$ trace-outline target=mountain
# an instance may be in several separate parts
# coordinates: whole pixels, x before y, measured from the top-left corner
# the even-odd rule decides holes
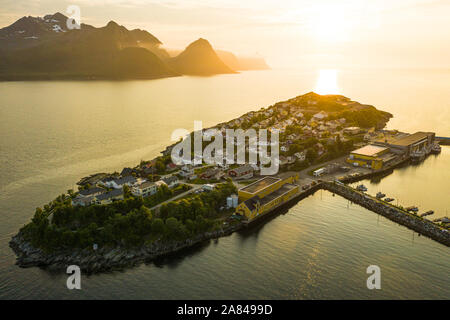
[[[232,53],[228,51],[220,50],[216,50],[216,52],[219,58],[229,67],[233,70],[241,70],[241,66],[237,57]]]
[[[33,17],[31,16],[23,17],[7,27],[0,29],[0,48],[5,51],[30,47],[37,45],[41,43],[55,38],[68,31],[67,24],[67,17],[60,13],[55,13],[55,14],[42,17]],[[83,30],[95,28],[85,24],[81,24],[81,29]]]
[[[245,61],[226,51],[215,51],[207,40],[199,39],[190,44],[185,50],[172,57],[162,46],[162,42],[149,32],[139,29],[129,30],[113,21],[109,22],[106,26],[98,28],[87,24],[82,24],[80,29],[72,29],[67,28],[68,17],[58,12],[41,17],[24,16],[9,26],[0,29],[0,80],[71,79],[119,79],[171,77],[183,74],[196,75],[210,75],[226,73],[235,73],[235,70],[242,70],[253,69]]]
[[[201,38],[188,45],[186,49],[178,55],[170,60],[170,66],[179,73],[191,75],[209,75],[229,73],[236,73],[222,61],[207,40]]]
[[[41,18],[24,17],[9,27],[1,29],[2,34],[8,34],[8,40],[13,39],[14,46],[9,46],[0,53],[0,79],[12,80],[21,79],[74,79],[119,78],[152,78],[174,76],[179,75],[147,47],[158,51],[161,43],[158,39],[146,31],[137,29],[131,31],[111,20],[105,27],[97,28],[86,25],[80,29],[68,30],[65,25],[66,17],[60,14]],[[26,40],[17,30],[26,27],[23,33],[33,34],[34,44],[19,45],[21,40]],[[59,23],[60,28],[49,29],[48,23]]]
[[[263,58],[253,57],[239,57],[228,51],[218,50],[216,52],[221,60],[228,66],[232,69],[237,71],[252,70],[263,70],[270,69]]]

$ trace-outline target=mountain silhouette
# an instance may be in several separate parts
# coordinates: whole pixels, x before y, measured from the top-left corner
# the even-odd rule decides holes
[[[200,38],[187,46],[185,50],[175,57],[170,60],[170,66],[179,73],[190,75],[209,75],[229,73],[236,73],[221,60],[208,41],[202,38]]]

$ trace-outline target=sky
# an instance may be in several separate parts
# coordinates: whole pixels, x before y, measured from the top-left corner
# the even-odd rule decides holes
[[[71,0],[0,0],[0,27],[6,26],[23,16],[41,16],[58,11],[67,15],[66,10],[69,5],[78,5],[81,11],[81,22],[100,27],[113,20],[129,29],[138,28],[147,30],[161,40],[166,48],[181,49],[200,37],[208,39],[215,49],[229,50],[238,55],[264,57],[272,67],[306,66],[326,68],[349,67],[450,68],[450,0],[251,0]]]

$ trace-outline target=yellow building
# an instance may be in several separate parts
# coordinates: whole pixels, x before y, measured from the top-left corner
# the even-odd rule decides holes
[[[299,191],[299,185],[292,184],[298,180],[298,174],[283,179],[272,177],[266,177],[255,182],[243,188],[238,191],[239,199],[240,203],[236,209],[236,214],[244,216],[249,220],[252,220],[267,213],[277,207],[285,203],[294,197]]]
[[[363,147],[356,150],[352,151],[347,159],[347,162],[355,166],[370,167],[377,170],[382,168],[384,163],[393,159],[393,157],[388,155],[390,150],[386,147],[377,146],[373,145],[368,145]]]

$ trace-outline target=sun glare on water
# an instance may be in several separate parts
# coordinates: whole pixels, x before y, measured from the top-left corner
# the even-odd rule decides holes
[[[319,94],[338,94],[341,92],[340,91],[337,84],[337,70],[331,69],[324,69],[319,71],[319,74],[318,79],[316,85],[315,92]]]

